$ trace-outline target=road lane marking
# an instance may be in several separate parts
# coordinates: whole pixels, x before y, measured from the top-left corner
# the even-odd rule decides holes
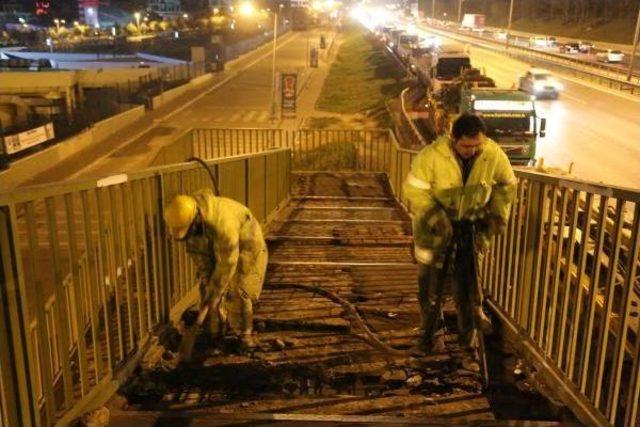
[[[240,121],[241,115],[242,117],[243,112],[236,112],[227,120],[230,122],[235,122]]]
[[[269,113],[266,111],[261,111],[259,117],[255,120],[258,122],[267,122],[269,119]]]
[[[258,112],[254,110],[251,110],[243,117],[242,122],[244,122],[244,123],[253,121],[254,117],[256,116]]]
[[[561,92],[560,98],[567,98],[576,102],[583,105],[588,105],[589,103],[581,99],[569,94],[565,92]]]

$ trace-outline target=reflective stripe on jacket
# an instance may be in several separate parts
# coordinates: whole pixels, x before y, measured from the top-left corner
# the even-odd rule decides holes
[[[448,137],[440,137],[432,144],[421,150],[412,162],[411,169],[404,183],[403,188],[413,220],[413,230],[417,261],[428,264],[445,249],[451,237],[438,225],[445,216],[451,221],[464,220],[478,221],[493,216],[506,224],[515,194],[516,182],[513,170],[505,153],[495,142],[487,138],[483,146],[482,152],[475,158],[467,183],[463,184],[461,168]],[[478,236],[486,240],[489,236]]]
[[[204,222],[204,235],[189,238],[187,242],[187,251],[195,261],[198,278],[208,283],[218,289],[222,289],[230,285],[242,287],[252,300],[257,300],[261,290],[267,262],[266,245],[260,225],[247,207],[229,198],[215,196],[210,189],[197,191],[193,196],[196,201]]]

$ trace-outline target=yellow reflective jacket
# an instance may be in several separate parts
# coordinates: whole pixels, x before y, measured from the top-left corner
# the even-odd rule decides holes
[[[442,218],[446,217],[453,221],[460,220],[478,221],[492,216],[506,223],[515,194],[516,182],[513,170],[505,153],[494,141],[487,139],[481,152],[475,160],[466,183],[464,184],[460,165],[448,137],[442,136],[430,145],[421,150],[412,162],[411,170],[406,179],[403,188],[413,220],[413,229],[416,258],[419,262],[427,264],[437,260],[447,246],[451,237],[438,227]],[[483,234],[480,238],[487,242],[489,236]]]
[[[253,299],[257,299],[261,290],[267,259],[266,245],[260,225],[247,207],[229,198],[215,196],[210,189],[202,189],[193,194],[204,222],[204,235],[189,238],[187,242],[187,251],[192,257],[196,265],[197,276],[201,283],[211,285],[221,291],[230,285],[245,287],[244,291]],[[246,279],[255,276],[256,281]]]

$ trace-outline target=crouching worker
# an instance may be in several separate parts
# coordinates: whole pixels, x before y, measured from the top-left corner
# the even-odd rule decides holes
[[[416,260],[419,265],[419,299],[422,316],[423,335],[419,348],[427,353],[444,351],[443,331],[441,306],[445,279],[450,266],[454,273],[454,287],[453,292],[457,309],[459,342],[466,354],[462,361],[463,365],[475,371],[478,367],[473,341],[474,317],[479,327],[486,328],[491,324],[482,311],[481,304],[482,295],[476,280],[476,257],[480,249],[487,247],[490,237],[503,231],[507,222],[515,192],[516,180],[507,156],[497,144],[485,136],[486,129],[482,120],[475,115],[463,114],[453,123],[451,135],[442,137],[419,153],[414,160],[404,185],[404,189],[412,216]]]
[[[227,326],[240,337],[244,349],[256,346],[252,334],[253,306],[259,299],[266,271],[268,255],[267,248],[260,225],[247,207],[229,198],[215,196],[212,190],[202,189],[191,195],[176,195],[165,208],[164,215],[171,236],[176,240],[185,242],[187,252],[195,262],[200,293],[200,307],[197,325],[201,324],[208,312],[209,318],[209,329],[214,338],[221,338],[225,335]],[[193,343],[182,357],[190,360]]]

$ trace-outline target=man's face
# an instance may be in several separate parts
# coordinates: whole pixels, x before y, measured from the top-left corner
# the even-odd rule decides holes
[[[198,212],[187,233],[181,238],[174,238],[174,240],[179,241],[185,241],[192,237],[197,237],[201,236],[204,232],[203,222],[200,213]]]
[[[479,154],[482,150],[485,139],[485,135],[483,133],[479,133],[477,136],[473,137],[463,136],[454,142],[453,146],[455,151],[461,158],[465,159],[469,159]]]

